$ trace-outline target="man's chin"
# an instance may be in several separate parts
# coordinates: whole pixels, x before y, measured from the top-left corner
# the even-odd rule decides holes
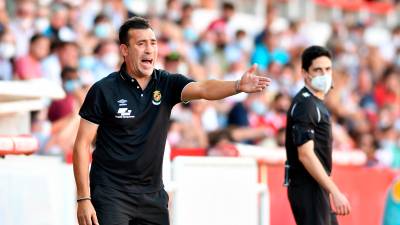
[[[151,76],[153,72],[154,68],[145,68],[147,69],[143,69],[142,68],[141,73],[146,76]]]

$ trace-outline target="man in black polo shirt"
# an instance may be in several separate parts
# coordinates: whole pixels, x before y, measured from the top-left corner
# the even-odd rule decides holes
[[[122,225],[169,224],[168,209],[168,196],[163,187],[161,170],[171,108],[179,102],[200,99],[216,100],[242,92],[260,92],[271,82],[269,78],[253,75],[257,67],[254,66],[244,73],[241,79],[237,81],[226,81],[212,80],[196,82],[179,74],[172,74],[166,71],[154,69],[157,56],[157,42],[156,37],[147,20],[139,17],[133,17],[122,25],[119,32],[120,49],[124,62],[120,70],[111,74],[94,84],[89,91],[79,113],[82,118],[74,148],[74,171],[77,188],[78,202],[77,216],[80,225],[100,224],[105,225]],[[89,185],[89,158],[90,146],[95,139],[95,146],[90,173],[90,188]]]
[[[332,138],[330,116],[328,110],[323,102],[325,96],[332,87],[332,57],[330,51],[320,46],[311,46],[304,51],[302,55],[302,73],[304,77],[305,87],[296,95],[288,112],[287,117],[286,140],[286,149],[287,157],[285,183],[288,187],[288,196],[294,217],[298,225],[333,225],[337,224],[336,214],[341,215],[346,215],[350,213],[350,205],[347,199],[340,191],[331,178],[330,175],[332,167]],[[332,196],[335,212],[331,211],[329,195]]]

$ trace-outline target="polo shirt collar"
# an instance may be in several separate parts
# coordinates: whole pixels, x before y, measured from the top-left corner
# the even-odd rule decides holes
[[[136,79],[129,75],[127,71],[126,70],[126,64],[125,62],[121,65],[119,73],[122,79],[126,81],[131,81],[132,79],[136,80]],[[153,69],[153,71],[152,76],[151,74],[152,79],[158,80],[158,76],[155,69]]]

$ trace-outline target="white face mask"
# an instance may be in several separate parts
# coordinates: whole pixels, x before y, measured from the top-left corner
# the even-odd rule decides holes
[[[16,50],[14,45],[10,43],[0,43],[0,57],[4,59],[9,59],[15,56]]]
[[[102,58],[103,63],[112,68],[116,68],[120,60],[120,57],[118,53],[114,52],[110,52],[110,53],[105,54]]]
[[[40,32],[41,33],[43,32],[49,27],[50,23],[48,19],[43,17],[39,18],[37,18],[34,23],[34,24],[36,31]]]
[[[326,74],[322,74],[324,75],[317,76],[313,78],[312,78],[311,82],[311,86],[315,89],[324,93],[325,94],[327,94],[330,89],[331,89],[332,85],[332,75]]]

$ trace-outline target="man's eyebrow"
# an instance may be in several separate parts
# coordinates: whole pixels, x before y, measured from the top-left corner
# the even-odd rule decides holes
[[[151,42],[157,42],[157,39],[153,38],[149,39],[141,39],[137,40],[137,43],[147,41],[149,40]]]

